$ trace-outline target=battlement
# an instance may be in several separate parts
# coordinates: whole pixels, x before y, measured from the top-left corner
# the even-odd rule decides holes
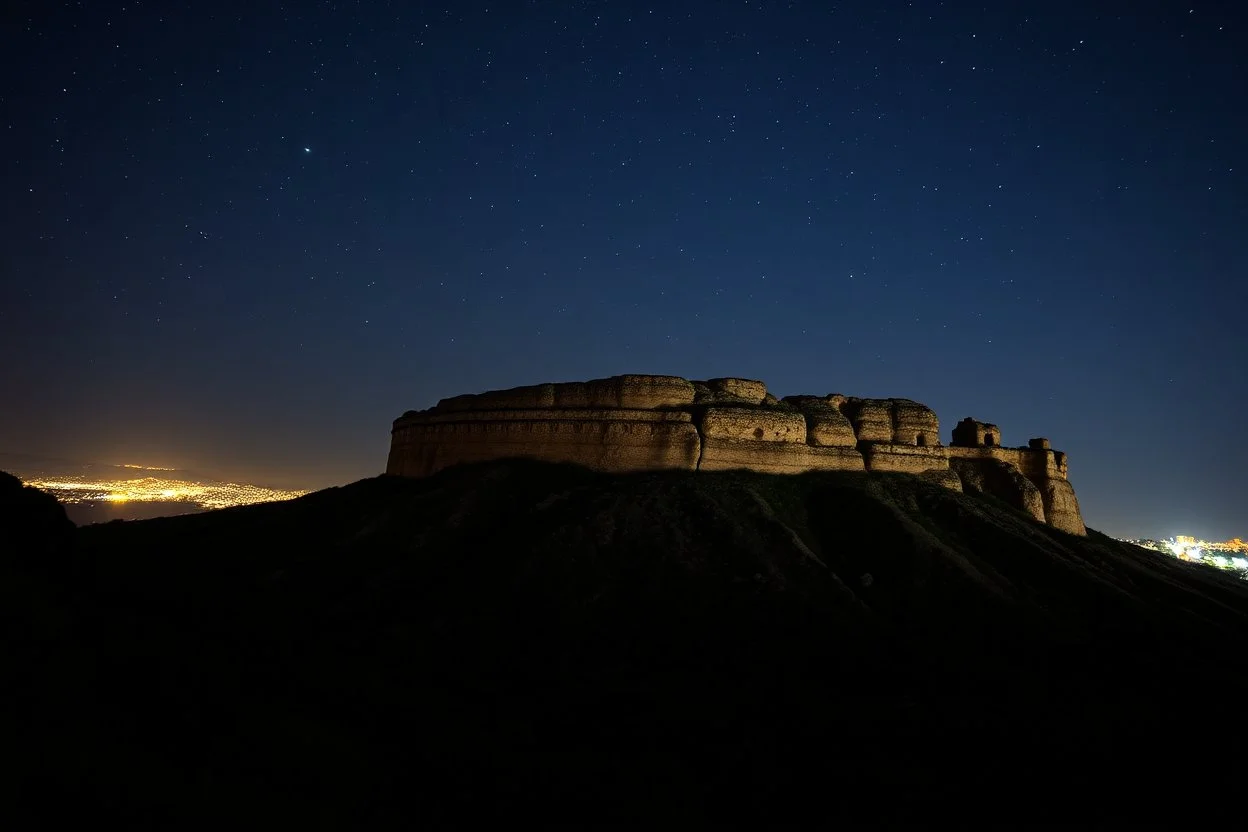
[[[1069,481],[1065,454],[1051,449],[1047,439],[1031,439],[1027,447],[1002,447],[999,427],[966,417],[954,428],[950,446],[940,444],[938,417],[929,407],[905,398],[871,399],[832,394],[790,396],[777,400],[760,380],[724,377],[693,382],[676,376],[625,375],[582,382],[553,383],[456,396],[423,411],[409,411],[394,422],[387,474],[422,477],[457,464],[515,457],[574,463],[602,471],[680,470],[705,471],[744,469],[773,473],[797,473],[822,470],[893,471],[922,475],[954,490],[989,493],[1053,526],[1077,534],[1087,534]]]
[[[952,437],[952,445],[962,447],[988,447],[999,446],[1001,433],[997,425],[978,421],[970,417],[966,417],[954,427]]]

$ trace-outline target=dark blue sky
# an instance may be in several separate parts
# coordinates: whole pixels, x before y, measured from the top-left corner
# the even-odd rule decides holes
[[[1246,18],[1237,3],[619,2],[253,3],[32,3],[3,22],[3,246],[0,250],[0,449],[122,462],[205,467],[279,484],[330,485],[381,471],[393,417],[460,392],[633,372],[761,377],[773,392],[912,397],[937,409],[944,436],[965,415],[1000,423],[1008,445],[1042,434],[1071,455],[1071,475],[1090,525],[1116,535],[1248,535],[1248,396],[1245,391],[1248,243]]]

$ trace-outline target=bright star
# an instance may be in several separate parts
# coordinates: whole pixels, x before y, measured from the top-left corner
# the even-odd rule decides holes
[[[305,153],[310,153],[310,148],[308,147],[304,147],[303,149]]]

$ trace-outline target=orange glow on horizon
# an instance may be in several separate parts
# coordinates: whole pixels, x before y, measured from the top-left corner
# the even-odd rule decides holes
[[[96,502],[184,502],[195,503],[206,509],[215,509],[258,503],[292,499],[304,495],[307,491],[280,490],[239,483],[181,481],[150,477],[122,480],[97,481],[68,476],[48,480],[34,479],[26,480],[25,484],[50,493],[64,504]]]

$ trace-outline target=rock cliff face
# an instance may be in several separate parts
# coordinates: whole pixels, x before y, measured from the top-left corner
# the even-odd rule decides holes
[[[946,449],[951,468],[959,474],[965,490],[972,493],[976,490],[991,494],[1031,514],[1037,519],[1074,534],[1086,535],[1086,530],[1074,491],[1067,478],[1068,463],[1065,453],[1050,449],[1048,439],[1032,438],[1027,447],[1011,448],[1000,446],[1000,432],[997,426],[966,418],[955,427],[953,444]]]
[[[761,381],[733,377],[694,381],[672,376],[627,375],[584,382],[552,383],[445,398],[430,410],[407,412],[394,422],[387,474],[422,477],[457,464],[518,457],[573,463],[603,471],[748,469],[771,473],[798,473],[817,470],[895,471],[921,475],[952,489],[992,495],[1043,522],[1074,534],[1086,535],[1078,504],[1067,477],[1066,455],[1050,448],[1047,439],[1032,439],[1028,447],[1002,448],[998,426],[966,418],[955,427],[951,446],[940,445],[938,417],[928,407],[905,398],[867,399],[839,395],[774,397]]]

